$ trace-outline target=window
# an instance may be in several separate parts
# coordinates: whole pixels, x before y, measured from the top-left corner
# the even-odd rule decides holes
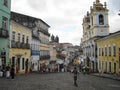
[[[116,46],[113,46],[113,56],[116,56]]]
[[[5,17],[3,17],[2,24],[2,28],[6,30],[8,29],[8,19]]]
[[[20,42],[20,33],[18,33],[18,42]]]
[[[100,25],[104,25],[104,16],[103,15],[99,15],[99,23]]]
[[[22,68],[24,71],[25,63],[24,65],[25,61],[23,57],[22,60]]]
[[[105,47],[105,56],[107,56],[107,47]]]
[[[109,62],[109,72],[111,72],[111,62]]]
[[[24,40],[25,36],[23,34],[22,36],[22,43],[24,43]]]
[[[27,35],[26,39],[26,43],[30,42],[29,41],[29,37]]]
[[[14,30],[12,33],[12,41],[15,41],[15,36],[16,32]]]
[[[102,57],[104,54],[103,48],[102,47]]]
[[[109,47],[109,56],[111,56],[111,47]]]
[[[8,6],[8,0],[4,0],[4,5],[7,6]]]

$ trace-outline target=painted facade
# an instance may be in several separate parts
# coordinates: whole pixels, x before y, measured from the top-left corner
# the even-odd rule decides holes
[[[11,4],[11,0],[0,0],[0,42],[2,42],[2,44],[0,44],[0,66],[2,65],[6,65],[5,66],[9,64],[9,39],[10,25],[10,14]]]
[[[39,31],[40,37],[40,61],[41,67],[45,65],[45,66],[49,65],[50,58],[50,54],[49,43],[49,39],[50,35],[48,29],[51,27],[49,25],[40,20],[39,20],[37,24],[37,27]]]
[[[31,30],[28,28],[13,20],[13,13],[11,19],[11,23],[10,30],[11,28],[10,35],[10,47],[11,47],[10,49],[9,56],[11,64],[12,66],[13,64],[15,68],[15,72],[18,73],[28,73],[30,69],[30,58],[31,52],[30,48],[31,38]]]
[[[56,44],[58,43],[53,42],[55,43],[49,43],[50,53],[50,63],[49,61],[50,65],[49,63],[49,68],[53,70],[56,68],[57,68],[57,61],[56,63],[57,59],[56,55],[57,57]]]
[[[94,5],[90,7],[90,14],[88,11],[87,14],[83,19],[83,35],[82,42],[83,54],[84,54],[83,56],[85,65],[89,67],[90,67],[90,68],[92,72],[96,72],[97,70],[98,65],[97,61],[98,63],[97,56],[97,49],[96,40],[101,37],[105,36],[109,34],[109,30],[108,17],[108,11],[107,6],[105,1],[104,5],[99,2],[101,1],[97,0],[92,4]]]
[[[105,37],[98,40],[97,41],[98,55],[98,67],[99,71],[101,71],[103,73],[108,73],[119,74],[120,76],[120,31],[113,33]]]
[[[25,15],[18,13],[12,12],[12,14],[14,21],[15,21],[24,26],[30,29],[32,34],[31,33],[32,37],[31,40],[32,38],[31,45],[32,45],[31,49],[32,47],[31,52],[31,59],[32,69],[35,70],[40,70],[40,65],[43,64],[47,65],[49,64],[50,56],[49,47],[48,42],[49,44],[49,38],[50,34],[49,34],[48,30],[50,27],[49,25],[42,20],[38,18],[33,17],[26,15]],[[33,67],[34,66],[36,67]]]
[[[38,71],[40,67],[39,60],[40,62],[40,40],[41,39],[37,38],[36,37],[32,32],[32,36],[31,47],[31,59],[32,67],[32,71]]]

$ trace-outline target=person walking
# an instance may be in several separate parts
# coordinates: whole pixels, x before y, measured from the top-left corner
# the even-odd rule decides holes
[[[72,73],[74,74],[74,85],[77,86],[78,86],[77,81],[77,77],[79,73],[80,72],[78,72],[76,67],[74,67],[74,69]]]
[[[6,78],[9,78],[10,76],[10,67],[8,63],[8,66],[6,68]]]
[[[11,79],[14,80],[15,72],[14,66],[13,64],[10,71],[11,75]]]

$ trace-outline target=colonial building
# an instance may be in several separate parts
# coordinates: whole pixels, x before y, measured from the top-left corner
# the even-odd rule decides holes
[[[11,22],[10,31],[11,29],[10,34],[10,49],[9,56],[11,64],[12,65],[14,65],[16,73],[25,73],[29,72],[30,68],[30,57],[31,49],[30,51],[31,36],[31,30],[28,28],[22,25],[18,22],[17,21],[17,17],[15,22],[14,18],[15,14],[15,13],[12,12],[11,15]]]
[[[98,69],[102,72],[109,73],[120,74],[120,31],[116,31],[118,32],[112,33],[111,34],[107,36],[97,40],[97,44],[98,52],[97,51],[98,55]]]
[[[45,66],[49,65],[50,55],[49,43],[49,39],[50,35],[48,31],[48,30],[50,27],[48,24],[41,20],[38,20],[37,25],[37,30],[39,31],[40,37],[40,64],[43,65],[47,65]]]
[[[1,41],[0,48],[0,67],[1,65],[5,65],[9,64],[9,39],[10,25],[10,14],[11,0],[0,0],[0,43]]]
[[[87,65],[93,72],[97,71],[98,62],[97,57],[97,52],[96,39],[100,38],[101,37],[105,36],[109,34],[109,30],[108,17],[108,11],[107,6],[105,1],[104,5],[99,2],[101,1],[97,0],[92,4],[94,5],[90,7],[90,12],[87,12],[87,14],[83,19],[83,32],[82,45],[84,57],[85,65]]]
[[[32,70],[34,71],[38,71],[40,67],[39,60],[40,62],[40,40],[39,36],[37,32],[35,33],[36,32],[33,33],[32,31],[32,35],[31,46],[31,56]]]
[[[42,20],[37,18],[26,15],[21,14],[13,12],[11,13],[13,13],[13,17],[14,21],[30,29],[31,33],[32,33],[31,36],[32,36],[31,39],[31,62],[32,68],[35,72],[36,71],[40,70],[40,68],[42,64],[47,65],[49,64],[50,56],[49,47],[48,43],[49,45],[49,38],[50,34],[49,34],[48,30],[50,27],[49,25]]]
[[[56,55],[57,57],[57,52],[56,47],[57,43],[53,42],[55,43],[49,43],[50,53],[50,62],[49,67],[51,70],[55,70],[57,67],[57,59]]]

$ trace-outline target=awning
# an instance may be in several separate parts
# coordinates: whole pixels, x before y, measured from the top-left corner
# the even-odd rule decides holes
[[[63,64],[64,62],[65,61],[61,59],[57,59],[56,63],[59,64]]]

